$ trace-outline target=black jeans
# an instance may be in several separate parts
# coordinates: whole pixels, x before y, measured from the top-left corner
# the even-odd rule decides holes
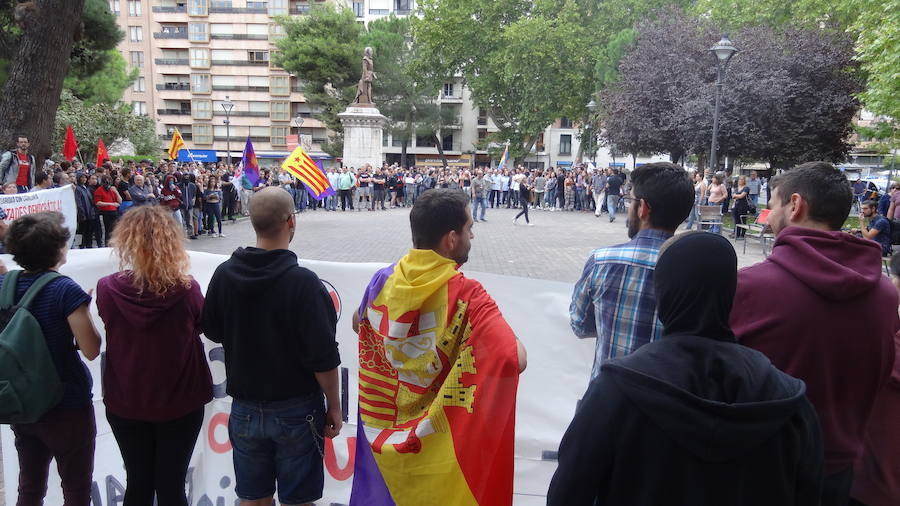
[[[339,194],[341,202],[342,211],[345,211],[348,206],[352,210],[354,209],[351,191],[350,189],[339,189]]]
[[[202,407],[182,417],[164,422],[148,422],[122,418],[107,412],[107,418],[122,455],[126,472],[127,481],[124,499],[124,506],[152,506],[155,493],[158,505],[188,506],[185,491],[185,479],[191,456],[203,422],[204,411]]]
[[[853,479],[853,466],[844,470],[825,477],[823,481],[823,486],[821,506],[845,506],[849,504],[849,497]]]
[[[113,230],[116,220],[117,222],[118,216],[117,211],[99,211],[103,222],[103,228],[104,232],[103,237],[103,242],[100,247],[108,246]]]
[[[517,219],[524,214],[526,222],[526,223],[530,223],[529,218],[528,211],[528,207],[529,203],[528,203],[527,199],[521,198],[523,199],[520,199],[522,205],[522,209],[515,217],[515,219]]]
[[[94,220],[88,219],[77,222],[82,238],[80,248],[84,249],[93,247],[94,233],[95,233],[94,226]]]

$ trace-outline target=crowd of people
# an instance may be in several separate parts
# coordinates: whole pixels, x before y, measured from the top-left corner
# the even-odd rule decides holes
[[[373,277],[351,322],[360,339],[360,452],[354,493],[396,504],[512,504],[514,410],[515,389],[528,361],[525,348],[509,324],[483,286],[458,272],[472,248],[472,228],[489,207],[519,207],[527,223],[529,208],[606,212],[612,222],[623,208],[630,242],[593,250],[573,291],[569,317],[575,337],[597,339],[588,388],[560,444],[557,469],[546,498],[551,505],[894,505],[900,503],[900,366],[898,360],[900,257],[891,260],[894,285],[881,272],[882,249],[876,242],[841,231],[854,199],[844,174],[825,162],[810,162],[769,180],[769,223],[777,238],[769,259],[739,272],[733,246],[719,234],[674,232],[704,204],[733,202],[739,213],[753,213],[762,185],[741,177],[729,194],[722,174],[691,174],[673,163],[643,164],[625,177],[614,170],[530,171],[406,171],[393,167],[326,171],[338,194],[320,205],[329,210],[409,205],[413,250]],[[79,224],[88,242],[112,246],[120,271],[98,281],[95,300],[106,334],[103,402],[128,475],[124,505],[186,505],[184,479],[213,387],[200,336],[224,346],[227,392],[233,400],[228,426],[238,497],[244,505],[270,505],[277,490],[281,504],[309,504],[323,496],[325,439],[341,433],[342,419],[335,305],[314,272],[299,266],[291,247],[300,210],[320,207],[297,181],[264,169],[255,187],[223,165],[105,164],[95,168],[64,164],[38,171],[26,155],[0,159],[0,175],[19,192],[74,180],[79,203]],[[40,326],[64,390],[58,402],[34,421],[12,424],[19,461],[18,505],[42,503],[51,457],[57,460],[66,505],[89,505],[96,430],[89,375],[81,359],[96,359],[102,342],[87,308],[95,294],[62,275],[43,286],[28,308]],[[6,233],[6,247],[23,271],[11,277],[17,296],[65,263],[70,236],[59,213],[45,211],[14,219]],[[204,295],[191,273],[183,235],[221,234],[221,221],[249,214],[257,243],[237,250],[216,270]],[[483,428],[503,422],[489,438],[434,445],[435,438],[459,424]],[[479,379],[468,410],[457,410],[463,372]],[[489,479],[478,479],[456,461],[484,461]],[[408,470],[420,466],[413,499],[408,494]]]

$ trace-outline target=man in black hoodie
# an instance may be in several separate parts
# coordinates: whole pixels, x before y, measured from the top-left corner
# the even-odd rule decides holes
[[[227,380],[227,392],[233,399],[228,429],[233,448],[237,495],[245,505],[271,505],[276,481],[280,504],[304,504],[313,502],[322,496],[324,477],[323,467],[324,437],[332,438],[339,433],[342,423],[338,369],[340,362],[335,336],[337,315],[330,297],[316,274],[298,265],[296,255],[288,249],[296,227],[293,199],[279,187],[268,187],[254,194],[249,203],[251,222],[257,236],[256,247],[240,248],[216,270],[208,287],[202,322],[206,337],[223,345]],[[323,391],[327,400],[327,412],[323,404]]]
[[[646,345],[630,355],[603,363],[600,374],[590,385],[560,445],[558,468],[548,492],[548,505],[700,506],[819,505],[823,473],[823,452],[821,435],[814,409],[805,396],[805,383],[778,371],[763,354],[738,344],[728,322],[736,285],[736,256],[730,242],[718,235],[693,232],[669,240],[661,250],[654,279],[660,320],[664,326],[662,339]]]

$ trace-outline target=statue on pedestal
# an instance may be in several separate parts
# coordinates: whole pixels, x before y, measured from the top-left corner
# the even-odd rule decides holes
[[[372,47],[366,47],[362,61],[362,73],[361,78],[358,84],[358,89],[354,104],[361,106],[373,106],[372,95],[372,84],[376,76],[374,72],[374,64],[372,56]]]

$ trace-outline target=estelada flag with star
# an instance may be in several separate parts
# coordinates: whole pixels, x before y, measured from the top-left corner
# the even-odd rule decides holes
[[[325,197],[335,195],[335,191],[322,169],[311,159],[299,144],[282,164],[281,167],[290,173],[305,185],[311,196],[317,200],[321,200]]]

